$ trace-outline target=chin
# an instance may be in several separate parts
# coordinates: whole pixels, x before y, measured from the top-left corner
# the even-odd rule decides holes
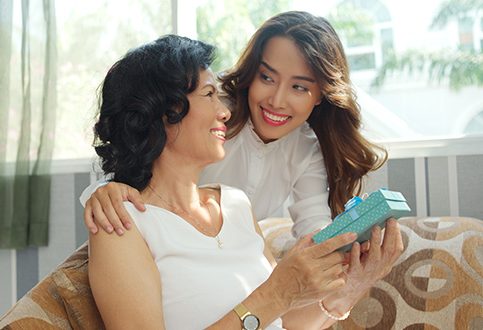
[[[217,158],[216,162],[223,160],[225,157],[225,152],[221,153],[220,152],[218,159]]]
[[[220,161],[224,159],[225,155],[226,154],[224,150],[222,152],[218,152],[217,154],[212,157],[209,163],[212,164],[210,163],[215,163]]]
[[[258,125],[254,123],[255,129],[255,131],[260,138],[264,141],[266,142],[270,142],[281,138],[286,135],[291,131],[287,130],[285,126],[282,126],[274,127],[264,121],[262,117],[261,119],[260,117]]]
[[[266,129],[262,130],[259,134],[257,131],[257,135],[266,143],[271,142],[275,140],[277,140],[281,138],[287,134],[285,131],[285,130],[282,132],[275,132],[275,129],[271,127],[266,127],[269,129]]]

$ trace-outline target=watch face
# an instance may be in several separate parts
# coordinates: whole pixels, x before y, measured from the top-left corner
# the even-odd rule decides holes
[[[243,325],[244,329],[249,330],[258,330],[259,328],[260,322],[258,318],[254,315],[247,315],[243,320]]]

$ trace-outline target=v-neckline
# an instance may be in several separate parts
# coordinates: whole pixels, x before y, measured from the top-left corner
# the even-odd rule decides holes
[[[182,222],[186,225],[190,227],[197,232],[205,237],[214,239],[220,236],[223,230],[225,222],[224,215],[225,214],[223,204],[223,196],[224,196],[223,192],[222,185],[218,184],[214,185],[215,184],[206,184],[208,185],[203,185],[199,187],[200,189],[205,188],[212,188],[219,189],[220,193],[220,209],[221,225],[219,231],[213,236],[207,235],[199,230],[193,225],[184,218],[177,214],[167,209],[151,204],[146,203],[144,206],[167,213],[176,217]]]

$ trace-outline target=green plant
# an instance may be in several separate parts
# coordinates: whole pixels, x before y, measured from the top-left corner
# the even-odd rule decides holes
[[[483,54],[472,49],[464,48],[460,47],[459,49],[446,49],[435,52],[427,52],[419,50],[410,50],[406,51],[401,54],[390,53],[371,84],[373,88],[377,89],[383,86],[388,75],[397,72],[403,72],[412,77],[419,75],[424,76],[431,82],[442,83],[448,83],[451,89],[458,90],[467,86],[483,86]],[[431,29],[440,29],[446,26],[450,21],[466,19],[470,17],[478,17],[477,13],[483,8],[483,0],[448,0],[442,3],[431,24]]]

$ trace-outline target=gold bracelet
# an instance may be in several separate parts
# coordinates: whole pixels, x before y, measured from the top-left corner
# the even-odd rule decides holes
[[[339,321],[344,320],[348,318],[350,314],[350,310],[348,311],[340,317],[335,316],[328,311],[324,306],[322,302],[322,300],[321,299],[318,303],[319,306],[322,312],[328,317],[333,320]]]

